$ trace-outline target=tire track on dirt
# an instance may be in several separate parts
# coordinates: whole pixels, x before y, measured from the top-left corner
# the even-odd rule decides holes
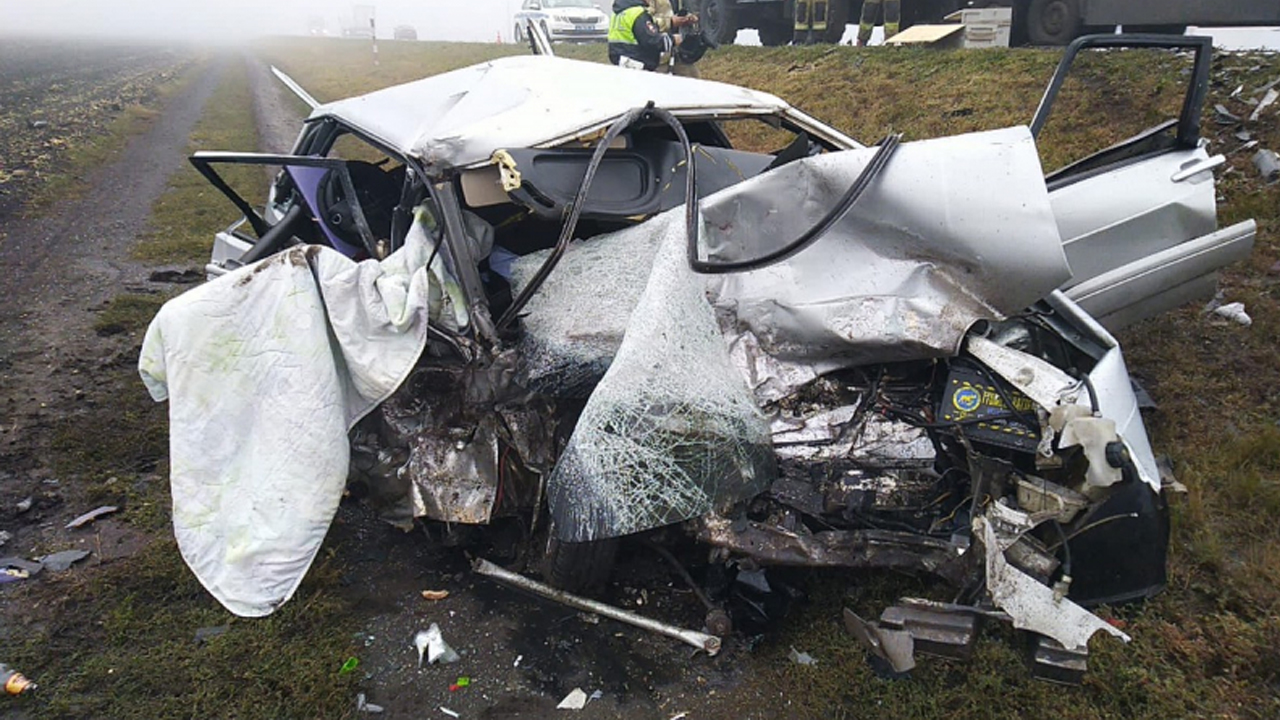
[[[76,385],[93,381],[87,377],[69,378],[66,371],[91,360],[98,368],[132,350],[137,338],[102,338],[92,330],[93,310],[124,290],[145,284],[149,269],[129,259],[129,252],[138,237],[146,230],[152,205],[184,160],[190,133],[224,74],[228,62],[221,58],[200,71],[200,75],[169,100],[162,113],[147,130],[131,139],[115,161],[88,173],[85,179],[91,190],[78,199],[56,203],[41,217],[7,222],[5,243],[0,244],[0,296],[10,301],[10,311],[0,315],[0,454],[37,451],[41,440],[35,430],[58,411],[57,403],[77,395]]]

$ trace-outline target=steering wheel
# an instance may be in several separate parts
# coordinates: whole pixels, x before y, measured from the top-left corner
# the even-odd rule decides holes
[[[346,165],[361,208],[375,240],[389,237],[393,210],[399,198],[400,185],[392,175],[373,164],[361,161],[348,161]],[[355,220],[352,204],[341,181],[341,174],[335,170],[329,170],[320,182],[318,197],[321,220],[336,236],[349,244],[364,248],[365,243]]]

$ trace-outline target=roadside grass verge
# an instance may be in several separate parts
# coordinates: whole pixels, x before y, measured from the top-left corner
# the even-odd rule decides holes
[[[37,217],[56,202],[62,202],[80,197],[92,188],[83,179],[89,170],[107,163],[121,151],[131,138],[145,131],[161,113],[167,99],[184,88],[206,68],[207,57],[189,61],[160,76],[165,78],[145,90],[140,100],[123,107],[102,131],[81,137],[69,144],[63,141],[66,148],[64,160],[51,171],[44,174],[42,182],[27,200],[23,212],[27,217]]]
[[[135,365],[142,332],[167,296],[127,292],[112,299],[98,314],[93,328],[103,335],[124,335],[138,342],[95,373],[95,382],[76,409],[51,427],[51,464],[60,477],[84,484],[88,499],[123,506],[118,518],[143,534],[142,549],[131,555],[98,562],[12,589],[12,600],[32,609],[24,631],[8,636],[5,661],[40,681],[39,691],[8,700],[9,709],[23,716],[57,718],[176,718],[209,717],[335,718],[354,716],[356,687],[364,672],[340,673],[344,659],[357,655],[355,605],[337,590],[343,570],[335,540],[325,546],[292,601],[268,618],[243,621],[231,615],[203,588],[181,558],[172,531],[167,472],[167,405],[152,402],[139,382]],[[187,166],[153,207],[155,231],[139,242],[138,257],[146,262],[172,264],[206,259],[213,231],[235,219],[229,202]],[[256,147],[252,105],[243,63],[232,64],[192,134],[191,147]],[[243,177],[233,179],[260,190],[266,185],[262,170],[249,167]],[[225,626],[225,632],[197,643],[197,629]]]
[[[197,264],[202,266],[208,259],[214,233],[236,221],[241,215],[230,202],[187,162],[171,180],[167,189],[154,203],[150,220],[151,230],[140,239],[133,252],[135,259],[154,264]],[[258,147],[253,101],[245,63],[238,61],[227,68],[223,81],[210,98],[205,111],[191,135],[189,151]],[[216,169],[229,184],[251,203],[260,204],[265,197],[268,181],[262,167],[223,165]]]

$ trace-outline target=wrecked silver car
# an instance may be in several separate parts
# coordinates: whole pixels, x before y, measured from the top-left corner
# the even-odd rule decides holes
[[[211,593],[238,615],[265,615],[290,597],[313,558],[347,482],[358,483],[391,521],[480,525],[519,516],[529,537],[549,534],[543,572],[553,585],[584,592],[607,579],[618,539],[664,528],[684,530],[738,568],[783,565],[902,569],[932,574],[958,586],[964,606],[907,605],[874,623],[846,617],[851,630],[897,670],[909,665],[900,648],[927,619],[997,615],[1041,636],[1048,667],[1075,668],[1095,631],[1123,634],[1084,608],[1148,597],[1164,585],[1168,522],[1159,473],[1119,346],[1109,331],[1213,291],[1217,268],[1249,254],[1255,231],[1252,221],[1218,229],[1211,158],[1198,137],[1211,50],[1207,39],[1098,36],[1071,46],[1030,126],[915,142],[890,137],[868,148],[769,95],[719,83],[638,73],[552,57],[507,58],[313,108],[291,155],[198,152],[191,161],[244,212],[245,220],[217,235],[207,284],[168,303],[148,332],[139,368],[156,398],[170,400],[175,528],[184,557]],[[1191,52],[1195,63],[1180,116],[1046,176],[1035,143],[1073,58],[1081,49],[1136,43]],[[281,166],[262,213],[230,188],[214,168],[227,162]],[[741,124],[762,124],[790,139],[774,154],[736,150],[731,139]]]

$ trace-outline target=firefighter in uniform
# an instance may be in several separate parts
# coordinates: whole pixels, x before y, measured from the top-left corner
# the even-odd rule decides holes
[[[661,31],[649,10],[644,0],[615,0],[608,36],[608,52],[611,63],[622,67],[652,71],[657,69],[664,54],[671,52],[680,41],[679,35],[674,37]]]
[[[877,16],[883,5],[883,13],[884,35],[886,40],[898,34],[900,26],[900,0],[865,0],[861,12],[857,41],[859,47],[865,46],[870,39],[874,27],[877,21]]]

